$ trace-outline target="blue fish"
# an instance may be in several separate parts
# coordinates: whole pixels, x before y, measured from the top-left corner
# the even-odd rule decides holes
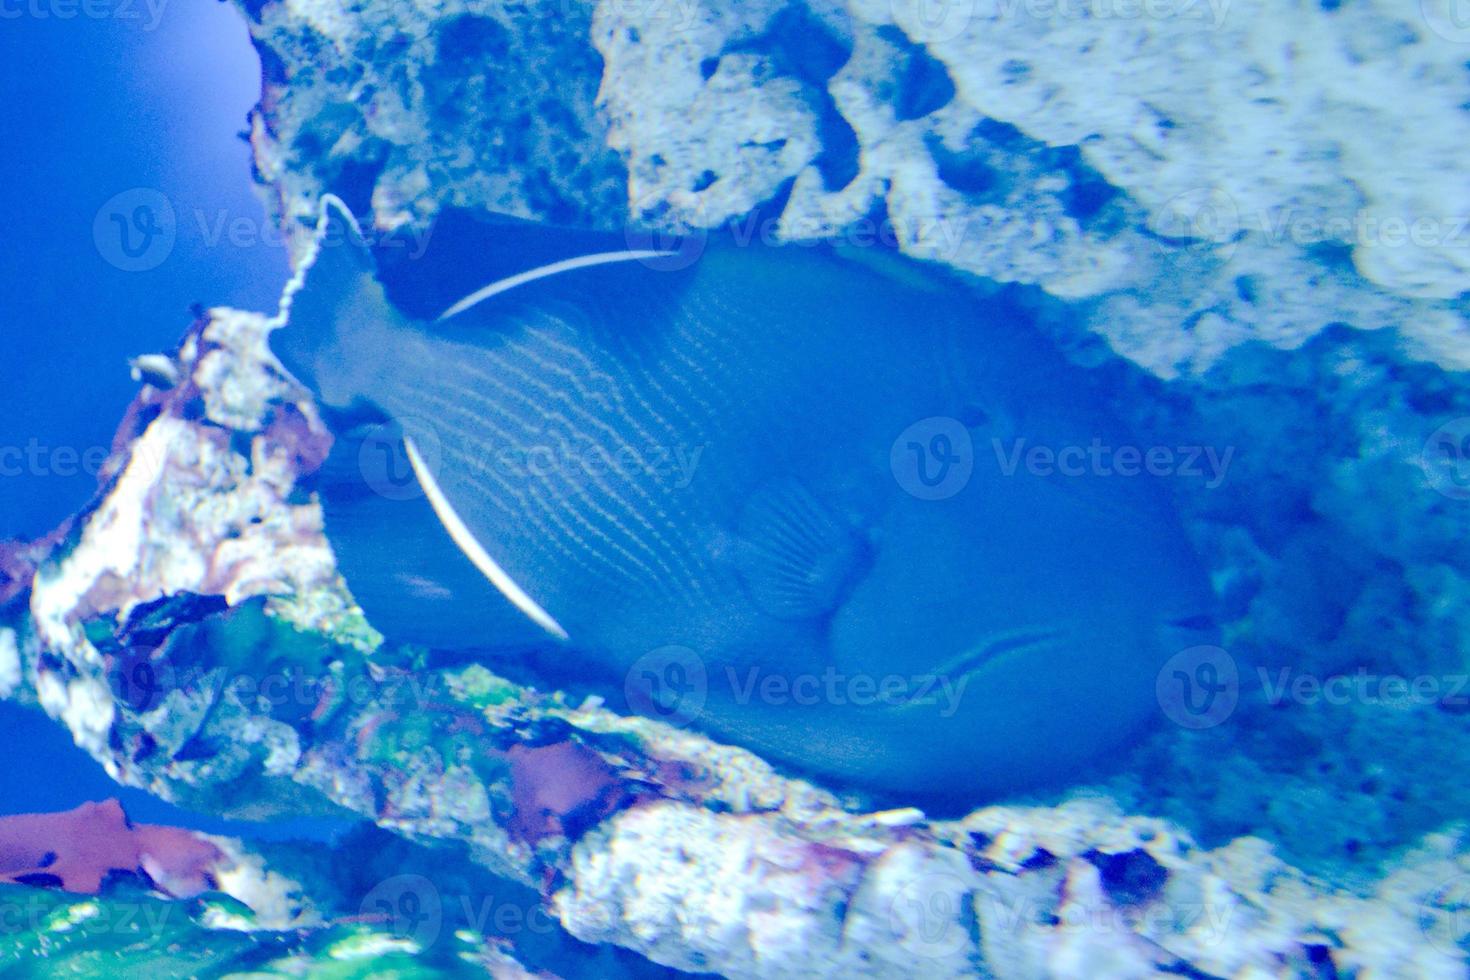
[[[271,346],[288,370],[315,393],[338,440],[316,483],[339,568],[370,621],[388,636],[434,648],[556,661],[624,707],[699,729],[831,782],[917,797],[978,801],[1059,777],[1126,741],[1158,714],[1155,679],[1171,653],[1210,640],[1211,591],[1162,481],[1086,465],[1085,447],[1132,444],[1073,367],[1015,314],[943,274],[903,259],[815,246],[763,246],[712,235],[696,254],[629,247],[627,239],[508,221],[489,227],[484,247],[403,262],[422,283],[489,281],[433,319],[390,301],[371,250],[346,206],[324,198],[316,257],[288,288]]]

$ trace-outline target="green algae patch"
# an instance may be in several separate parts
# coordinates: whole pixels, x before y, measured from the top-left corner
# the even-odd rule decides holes
[[[459,977],[485,977],[486,970],[476,963],[496,954],[476,936],[465,932],[426,951],[381,925],[355,923],[281,932],[247,929],[248,916],[222,913],[239,905],[224,895],[210,895],[188,902],[168,901],[131,888],[120,888],[105,896],[80,898],[51,890],[15,885],[0,885],[0,975],[17,980],[106,976],[155,980],[188,980],[195,977],[248,978],[308,977],[316,980],[418,980]]]
[[[455,700],[467,705],[481,709],[500,706],[520,700],[523,689],[479,664],[473,664],[460,671],[446,675],[446,681],[451,695]]]

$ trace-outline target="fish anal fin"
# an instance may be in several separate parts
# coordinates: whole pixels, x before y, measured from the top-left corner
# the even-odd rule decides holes
[[[548,633],[491,584],[453,540],[423,492],[400,424],[390,422],[361,426],[339,435],[327,460],[313,480],[323,509],[328,539],[347,587],[373,626],[391,639],[442,649],[512,650],[546,643]]]

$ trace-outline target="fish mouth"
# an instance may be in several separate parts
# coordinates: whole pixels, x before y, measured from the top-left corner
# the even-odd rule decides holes
[[[936,673],[952,676],[960,676],[976,673],[998,660],[1053,647],[1064,636],[1064,631],[1054,627],[1020,627],[1004,631],[985,638],[982,642],[967,648],[938,667]]]
[[[1031,657],[1056,650],[1066,638],[1066,631],[1060,628],[1035,626],[1013,628],[987,636],[980,642],[967,647],[923,675],[936,680],[952,690],[961,690],[972,679],[988,670],[1008,661]],[[913,700],[889,704],[890,709],[896,711],[912,710],[919,707]]]
[[[1215,616],[1208,612],[1201,612],[1172,617],[1165,620],[1159,626],[1160,637],[1167,648],[1180,649],[1200,645],[1218,645],[1222,640],[1222,631]]]

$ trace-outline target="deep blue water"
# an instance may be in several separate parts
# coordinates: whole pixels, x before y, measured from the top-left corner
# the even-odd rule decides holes
[[[0,190],[6,245],[0,252],[0,389],[7,410],[0,414],[0,538],[38,536],[78,509],[96,487],[93,473],[134,390],[126,359],[173,346],[189,322],[191,302],[273,310],[288,267],[283,249],[247,234],[214,234],[220,227],[265,228],[266,214],[250,183],[249,146],[239,137],[259,90],[259,65],[239,13],[211,0],[177,0],[154,10],[135,4],[136,17],[60,18],[40,7],[6,6],[23,15],[0,20],[0,131],[6,151]],[[224,821],[183,813],[139,791],[119,788],[92,759],[74,748],[65,729],[37,713],[0,702],[0,726],[8,756],[27,764],[0,766],[0,813],[57,810],[117,794],[135,818],[222,829]],[[139,237],[128,244],[151,269],[131,271],[121,242],[93,232],[108,201],[138,189],[165,197],[177,218],[173,246],[158,238],[147,251]],[[105,233],[118,229],[104,211],[100,225]]]
[[[262,224],[265,214],[250,185],[249,147],[237,136],[258,93],[259,65],[238,12],[210,0],[185,0],[166,6],[152,31],[145,7],[137,20],[29,17],[0,21],[0,127],[6,148],[5,179],[0,181],[0,214],[5,214],[7,247],[0,251],[0,326],[5,344],[0,383],[9,410],[1,416],[0,457],[0,537],[37,535],[76,510],[95,485],[84,462],[111,442],[112,429],[136,387],[128,375],[127,357],[172,346],[189,321],[191,301],[272,309],[287,267],[284,252],[276,247],[237,247],[226,234],[209,241],[221,214]],[[113,196],[139,188],[159,193],[171,203],[177,217],[177,239],[153,269],[128,272],[109,261],[92,234],[99,211]]]

